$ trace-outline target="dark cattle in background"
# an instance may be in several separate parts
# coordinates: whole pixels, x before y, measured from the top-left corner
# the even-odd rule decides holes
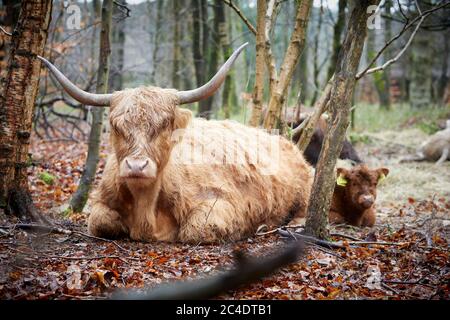
[[[311,139],[310,143],[306,149],[304,153],[305,158],[311,165],[315,167],[319,159],[319,157],[324,138],[324,133],[325,121],[322,119],[320,119],[318,128],[316,128]],[[351,143],[348,139],[345,139],[341,152],[339,156],[340,159],[346,159],[351,160],[356,163],[361,163],[362,161]],[[293,143],[297,143],[300,137],[300,134],[297,134],[292,137]],[[302,119],[292,127],[294,128],[303,122],[304,119]]]

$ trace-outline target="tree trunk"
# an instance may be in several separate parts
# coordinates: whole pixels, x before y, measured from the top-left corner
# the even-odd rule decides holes
[[[334,169],[337,158],[341,150],[350,119],[350,115],[351,101],[355,85],[357,69],[359,64],[364,44],[364,40],[366,35],[368,14],[366,9],[370,5],[378,4],[379,0],[363,0],[359,1],[351,0],[350,16],[346,34],[338,59],[335,76],[332,83],[329,105],[331,116],[328,122],[328,126],[316,170],[311,196],[309,201],[307,218],[305,228],[306,233],[310,234],[323,239],[328,237],[327,223],[330,206],[335,184],[335,174]]]
[[[193,13],[192,11],[193,19],[193,37],[192,46],[197,88],[201,86],[205,83],[206,78],[206,58],[208,55],[208,50],[209,32],[207,23],[208,17],[208,13],[206,0],[192,0]],[[199,113],[200,115],[208,109],[206,100],[199,101]]]
[[[48,34],[48,27],[51,19],[52,1],[48,0],[22,1],[20,15],[15,30],[11,39],[10,51],[6,75],[0,82],[0,90],[1,94],[0,101],[0,207],[9,213],[13,213],[22,218],[27,217],[34,219],[39,219],[37,211],[33,205],[30,193],[28,188],[27,169],[30,160],[28,152],[32,127],[32,118],[35,100],[38,90],[40,67],[40,62],[35,55],[42,55]]]
[[[389,81],[387,77],[386,70],[381,71],[383,72],[376,72],[372,74],[373,83],[377,93],[379,100],[380,107],[386,109],[390,108]],[[377,52],[376,45],[376,30],[370,30],[368,34],[367,45],[367,55],[368,61],[372,61],[375,56]]]
[[[257,5],[257,22],[256,47],[256,51],[255,80],[253,92],[252,97],[252,109],[249,125],[254,127],[258,127],[261,119],[262,111],[262,107],[264,87],[265,59],[265,52],[264,48],[265,44],[265,34],[264,36],[265,28],[266,0],[258,0]]]
[[[208,72],[207,70],[208,79],[212,77],[217,71],[218,66],[219,50],[220,49],[219,44],[220,39],[217,30],[219,30],[219,17],[220,13],[217,5],[216,5],[218,0],[216,0],[214,7],[213,31],[210,40],[210,45],[208,46],[208,50],[204,47],[205,51],[209,51],[208,54]],[[213,103],[214,99],[214,95],[204,100],[205,101],[204,105],[200,104],[199,116],[208,119],[211,117]],[[205,24],[202,29],[205,31]],[[205,21],[202,22],[205,23]],[[207,24],[206,27],[207,30]],[[205,45],[205,43],[202,44]]]
[[[161,31],[162,25],[163,19],[162,21],[163,15],[163,0],[157,0],[157,10],[156,15],[155,28],[153,38],[153,42],[152,63],[153,65],[151,74],[150,79],[151,83],[154,84],[156,80],[156,76],[158,68],[157,68],[159,63],[158,56],[159,48],[161,39],[162,39],[163,34]]]
[[[4,28],[6,32],[12,34],[14,28],[18,20],[21,6],[20,1],[4,0],[2,4],[0,4],[0,25]],[[10,50],[11,40],[10,36],[0,31],[0,77],[5,78],[7,73],[7,69],[8,57]]]
[[[437,82],[436,94],[436,98],[438,105],[443,106],[446,104],[446,96],[445,92],[449,82],[449,78],[447,74],[448,67],[450,55],[450,40],[449,42],[450,34],[450,30],[446,30],[442,36],[443,40],[444,46],[442,54],[442,60],[441,64],[442,66],[441,73]]]
[[[85,168],[77,190],[71,199],[70,206],[74,212],[81,212],[87,202],[90,189],[95,178],[99,157],[104,107],[94,107],[93,112],[91,130],[89,138],[88,153]],[[99,66],[97,76],[97,80],[96,93],[106,93],[108,88],[108,81],[111,49],[110,46],[110,36],[113,0],[104,0],[102,6],[100,42],[99,55]]]
[[[319,9],[319,13],[317,25],[315,38],[314,41],[314,46],[313,69],[313,75],[314,91],[313,96],[311,102],[312,105],[315,104],[320,88],[319,81],[319,72],[320,74],[319,65],[319,45],[321,32],[323,12],[323,4],[321,0],[321,4]]]
[[[412,107],[417,108],[428,107],[432,102],[431,98],[432,64],[432,43],[430,40],[431,34],[424,30],[419,30],[416,35],[412,44],[410,70],[409,100]]]
[[[173,0],[173,12],[172,10],[174,22],[173,35],[173,57],[172,80],[172,87],[180,90],[180,68],[179,64],[180,60],[180,23],[179,18],[180,4],[180,0]]]
[[[337,61],[341,46],[341,38],[342,32],[345,26],[345,20],[346,16],[345,13],[345,9],[347,5],[347,0],[339,0],[338,7],[338,14],[336,24],[334,25],[333,36],[333,48],[329,66],[327,74],[328,74],[327,79],[331,78],[335,71]]]
[[[264,120],[264,128],[269,130],[274,128],[279,117],[286,95],[287,89],[291,81],[293,73],[300,57],[301,53],[304,49],[305,39],[312,1],[310,0],[302,0],[298,5],[295,25],[287,51],[280,69],[279,76],[270,97],[267,114]]]
[[[230,43],[229,30],[229,23],[227,23],[227,19],[225,13],[225,3],[221,0],[216,0],[216,4],[218,12],[218,19],[219,29],[218,31],[220,40],[220,44],[224,62],[231,55],[233,51]],[[234,68],[226,76],[223,88],[222,99],[222,106],[224,113],[225,118],[229,118],[231,113],[231,109],[234,92],[232,85],[233,84]]]
[[[109,84],[110,91],[118,91],[123,89],[123,76],[124,58],[125,36],[125,20],[123,19],[114,24],[112,27],[112,31],[111,42],[112,43],[110,71]],[[120,16],[121,12],[117,6],[114,6],[113,15],[117,15]],[[126,1],[121,1],[122,4],[126,5]]]

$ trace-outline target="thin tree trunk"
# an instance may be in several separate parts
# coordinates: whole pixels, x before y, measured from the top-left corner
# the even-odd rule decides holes
[[[307,218],[305,228],[306,232],[319,238],[323,239],[328,237],[327,223],[330,206],[335,184],[335,175],[334,170],[337,158],[341,150],[350,119],[350,115],[351,101],[356,81],[355,77],[362,53],[367,27],[367,21],[368,17],[367,6],[377,4],[380,0],[353,0],[351,2],[349,23],[337,64],[335,76],[332,83],[329,105],[331,116],[329,120],[321,152],[317,166],[311,196],[309,201]]]
[[[180,60],[180,23],[179,18],[180,4],[180,0],[173,0],[173,17],[174,21],[173,46],[173,58],[172,81],[172,87],[179,89],[180,87],[180,76],[179,74],[180,68],[179,64]]]
[[[279,119],[281,110],[286,96],[287,89],[291,81],[293,73],[298,62],[302,51],[304,50],[305,39],[312,1],[310,0],[302,0],[298,5],[295,25],[287,51],[280,69],[280,72],[274,89],[271,93],[269,102],[268,111],[264,120],[264,129],[270,129],[274,128],[277,120]]]
[[[255,82],[252,97],[252,111],[249,123],[249,125],[254,127],[258,127],[261,119],[262,111],[262,107],[264,87],[265,59],[265,34],[264,36],[265,28],[265,16],[267,8],[266,7],[266,0],[257,0],[257,20],[256,49]]]
[[[323,10],[323,4],[321,0],[321,4],[319,9],[319,13],[317,25],[315,38],[314,41],[314,46],[313,69],[313,75],[314,91],[313,96],[311,102],[311,104],[315,104],[318,94],[320,86],[319,83],[319,71],[320,73],[319,66],[319,46],[321,31],[322,24]]]
[[[112,27],[112,32],[111,41],[112,45],[110,70],[109,85],[108,85],[111,91],[118,91],[123,89],[123,75],[124,59],[125,37],[125,20],[123,19],[114,24]],[[117,15],[120,16],[121,12],[117,6],[114,6],[113,15]],[[126,1],[121,1],[122,4],[126,5]]]
[[[446,30],[442,36],[444,45],[442,56],[442,61],[441,63],[442,67],[440,76],[437,82],[436,94],[436,98],[438,105],[443,106],[446,104],[445,98],[446,94],[445,93],[448,86],[449,80],[447,73],[450,55],[450,40],[449,42],[450,34],[450,30]]]
[[[379,100],[380,107],[385,109],[389,109],[390,105],[389,85],[388,80],[385,69],[383,72],[376,72],[372,74],[373,81]],[[368,61],[372,61],[372,60],[377,52],[376,47],[376,37],[375,30],[370,30],[368,34],[367,45],[367,53]]]
[[[230,43],[229,32],[229,23],[227,23],[225,12],[225,3],[221,0],[216,0],[215,4],[216,4],[218,12],[218,17],[220,45],[222,50],[223,60],[225,61],[232,53],[232,47]],[[232,87],[232,81],[234,74],[233,68],[227,75],[225,79],[222,96],[222,107],[224,112],[225,118],[229,118],[231,113],[231,107],[230,102],[231,102],[234,91]]]
[[[74,212],[81,212],[86,204],[91,187],[94,180],[97,167],[99,160],[99,155],[104,108],[95,106],[92,112],[93,116],[89,140],[88,153],[85,168],[77,190],[71,199],[70,206]],[[97,76],[97,82],[96,93],[107,93],[111,49],[110,46],[110,37],[113,0],[104,0],[102,7],[102,17],[100,38],[99,59],[99,66]]]
[[[207,21],[208,19],[208,9],[206,0],[192,0],[193,13],[193,38],[192,45],[194,63],[197,87],[202,86],[205,82],[206,78],[206,59],[208,56],[208,49],[209,33]],[[208,104],[206,100],[199,101],[199,107],[198,112],[200,116],[207,110]]]
[[[330,63],[327,74],[328,74],[327,79],[331,78],[335,71],[336,63],[341,46],[341,38],[342,32],[345,26],[345,9],[347,5],[347,0],[339,0],[338,7],[338,14],[336,24],[334,25],[333,38],[333,47],[332,54],[330,59]]]
[[[219,14],[218,6],[214,4],[214,11],[213,28],[214,32],[212,32],[210,39],[209,51],[208,60],[208,78],[211,78],[217,71],[218,66],[219,50],[220,49],[219,44],[220,40],[219,35]],[[213,103],[214,99],[214,95],[204,100],[204,108],[199,110],[199,116],[208,119],[210,119],[212,111]],[[217,0],[216,0],[215,4],[217,4]],[[202,107],[202,103],[200,106]]]
[[[165,0],[157,0],[157,8],[154,34],[153,37],[153,42],[152,61],[153,65],[151,74],[150,79],[151,83],[154,84],[156,80],[156,76],[158,68],[157,68],[159,63],[158,58],[158,56],[160,44],[163,34],[161,31],[162,26],[163,10],[163,1]]]
[[[33,204],[28,187],[27,170],[29,162],[29,156],[28,152],[32,127],[32,118],[35,100],[38,90],[40,67],[40,62],[35,55],[43,55],[44,48],[48,33],[48,29],[51,17],[52,1],[48,0],[22,1],[20,16],[11,40],[10,51],[6,76],[0,83],[0,207],[21,217],[30,217],[37,220],[39,215]]]

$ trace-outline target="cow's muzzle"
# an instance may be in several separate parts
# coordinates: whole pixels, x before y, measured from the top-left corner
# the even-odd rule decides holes
[[[359,204],[364,208],[369,208],[373,205],[375,200],[373,195],[369,195],[371,194],[367,195],[361,195],[358,200]]]
[[[126,157],[122,162],[120,170],[120,177],[127,179],[148,179],[156,177],[157,168],[155,162],[149,158],[140,158]]]

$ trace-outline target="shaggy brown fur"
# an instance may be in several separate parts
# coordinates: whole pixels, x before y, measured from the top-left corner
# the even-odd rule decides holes
[[[150,87],[127,90],[115,93],[111,107],[110,120],[112,129],[110,137],[114,152],[109,156],[100,185],[93,195],[93,206],[88,225],[89,231],[95,235],[109,238],[127,235],[136,240],[151,240],[193,242],[214,242],[222,240],[236,240],[252,234],[260,224],[279,225],[291,214],[295,217],[304,216],[312,182],[311,168],[296,147],[290,141],[278,136],[272,136],[258,129],[248,127],[232,121],[209,121],[201,119],[191,119],[191,111],[177,107],[177,101],[174,91]],[[249,145],[257,139],[260,147],[258,162],[249,161],[253,150]],[[203,161],[191,163],[185,162],[187,156],[198,160],[203,155],[215,155],[219,162]],[[269,175],[263,170],[278,160],[279,164],[277,171]],[[271,143],[276,142],[279,147],[279,160],[271,155]],[[240,161],[229,164],[232,157]],[[224,138],[234,143],[225,143]]]
[[[331,206],[329,217],[330,223],[345,223],[359,227],[364,226],[372,227],[375,223],[376,219],[375,203],[376,197],[376,187],[382,175],[387,176],[390,171],[386,168],[381,168],[373,170],[364,165],[358,165],[349,170],[342,168],[337,168],[337,176],[341,175],[347,182],[346,186],[341,186],[336,184]]]

